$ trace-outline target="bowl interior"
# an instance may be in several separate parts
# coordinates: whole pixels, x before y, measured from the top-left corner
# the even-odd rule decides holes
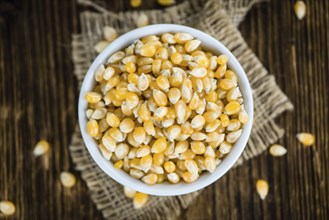
[[[253,117],[253,103],[251,89],[245,73],[239,63],[229,50],[223,46],[220,42],[208,35],[198,30],[186,26],[165,24],[152,25],[131,31],[121,36],[112,43],[100,54],[97,57],[90,67],[86,75],[81,88],[79,99],[79,104],[78,108],[80,129],[85,143],[91,155],[101,169],[115,180],[123,185],[127,186],[141,192],[154,195],[167,196],[179,195],[189,193],[201,189],[215,181],[226,173],[238,159],[246,145],[251,130]],[[166,183],[152,185],[148,185],[130,176],[126,172],[114,168],[112,162],[108,161],[102,157],[95,140],[86,133],[86,127],[87,119],[85,113],[88,105],[84,97],[87,92],[92,90],[95,84],[94,75],[95,70],[102,64],[105,63],[108,57],[115,52],[131,44],[136,39],[152,34],[160,34],[166,32],[187,32],[200,40],[204,48],[216,54],[223,54],[227,55],[229,59],[228,63],[228,67],[236,73],[238,77],[239,86],[244,99],[244,105],[249,117],[249,122],[244,125],[242,135],[234,145],[231,151],[217,167],[214,173],[211,174],[207,172],[203,173],[198,180],[192,183],[182,183],[174,184]]]

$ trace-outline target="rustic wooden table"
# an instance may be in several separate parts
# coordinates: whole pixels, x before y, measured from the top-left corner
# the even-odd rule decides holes
[[[0,4],[0,200],[7,199],[13,201],[18,209],[12,219],[103,219],[89,197],[85,183],[79,177],[77,185],[70,190],[62,188],[58,178],[61,171],[74,169],[67,149],[74,127],[77,122],[77,101],[78,93],[76,80],[72,73],[73,68],[71,57],[71,34],[79,31],[79,11],[85,9],[77,5],[76,0],[48,0],[38,1],[4,0]],[[307,17],[301,21],[297,20],[292,9],[294,0],[286,1],[271,0],[270,2],[258,4],[252,9],[240,27],[242,33],[249,45],[270,72],[274,74],[279,85],[292,101],[295,107],[293,113],[286,113],[278,118],[279,123],[286,129],[286,134],[280,142],[288,148],[288,154],[281,158],[273,158],[267,152],[238,168],[232,170],[219,181],[208,187],[189,209],[184,211],[181,219],[329,219],[329,119],[328,115],[329,79],[329,33],[329,2],[325,0],[307,0]],[[36,142],[42,138],[47,139],[52,144],[49,166],[44,166],[43,161],[32,156],[32,150]],[[316,135],[315,147],[305,148],[298,144],[295,134],[301,131],[309,131]],[[267,179],[270,184],[270,192],[265,201],[260,200],[255,190],[255,181],[259,178]],[[128,0],[116,1],[111,2],[113,11],[130,9]],[[143,8],[159,8],[155,0],[144,0]],[[0,219],[7,219],[1,215]]]

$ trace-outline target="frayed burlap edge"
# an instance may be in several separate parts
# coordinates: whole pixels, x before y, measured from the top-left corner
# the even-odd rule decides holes
[[[187,15],[176,16],[177,21],[171,20],[171,23],[188,24],[200,29],[212,35],[230,49],[240,62],[246,72],[251,84],[253,91],[255,110],[254,126],[247,146],[241,157],[235,166],[239,165],[244,161],[260,154],[271,144],[277,141],[285,133],[282,129],[278,127],[274,120],[281,112],[294,108],[285,95],[276,84],[273,76],[269,75],[257,58],[247,46],[239,32],[224,11],[220,9],[220,3],[209,0],[198,15],[190,15],[189,19],[183,19]],[[102,211],[105,218],[112,219],[172,219],[180,215],[182,208],[186,208],[194,199],[199,193],[199,192],[177,197],[152,197],[145,208],[138,210],[133,209],[131,200],[124,197],[122,187],[103,172],[93,160],[85,147],[78,127],[77,126],[70,148],[70,152],[77,169],[81,171],[82,177],[86,182],[90,190],[91,196],[98,209]],[[73,36],[73,58],[75,65],[75,73],[81,83],[88,68],[96,54],[93,53],[93,45],[102,38],[102,26],[109,25],[116,27],[122,33],[134,28],[134,24],[129,22],[139,14],[134,12],[130,13],[120,13],[113,17],[112,13],[105,13],[101,14],[97,13],[84,12],[81,16],[81,20],[83,25],[83,34]],[[150,17],[151,23],[166,23],[161,19],[152,14],[152,10],[147,12]],[[169,18],[176,14],[178,10],[173,7],[162,15],[170,14]],[[198,7],[196,0],[194,5],[184,3],[186,7]],[[124,17],[128,22],[120,22],[117,18]]]

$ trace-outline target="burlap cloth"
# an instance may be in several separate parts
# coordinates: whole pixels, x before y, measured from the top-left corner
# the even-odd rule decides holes
[[[144,11],[152,24],[161,23],[171,23],[188,25],[204,31],[222,42],[237,58],[246,72],[253,91],[255,113],[252,132],[246,148],[236,165],[240,165],[244,161],[260,154],[271,144],[275,143],[284,134],[284,130],[278,127],[274,120],[283,111],[294,108],[286,96],[276,84],[273,76],[269,74],[255,55],[250,50],[236,27],[243,19],[248,9],[257,1],[247,0],[193,0],[184,2],[178,5],[161,10],[154,10]],[[182,209],[187,208],[200,192],[174,197],[161,197],[153,196],[144,208],[137,210],[133,208],[132,200],[125,197],[123,193],[123,187],[108,176],[99,168],[89,154],[81,137],[79,128],[77,125],[70,148],[70,152],[76,169],[81,171],[82,178],[85,180],[90,192],[92,199],[105,218],[110,219],[173,219],[180,215]],[[78,79],[80,85],[89,67],[96,55],[93,47],[98,41],[103,40],[103,25],[113,26],[121,34],[136,28],[135,21],[140,11],[113,13],[100,6],[95,2],[80,0],[79,3],[94,7],[98,12],[81,12],[82,33],[74,35],[72,44],[73,50],[74,72]]]

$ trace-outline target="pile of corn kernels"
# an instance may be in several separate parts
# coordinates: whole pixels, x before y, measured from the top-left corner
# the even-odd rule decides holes
[[[236,74],[227,68],[228,57],[224,55],[216,55],[201,48],[201,41],[186,33],[165,33],[160,36],[151,35],[135,41],[128,47],[111,55],[106,63],[100,66],[95,73],[96,85],[92,91],[87,93],[85,97],[89,104],[86,114],[89,120],[87,124],[87,133],[98,141],[100,150],[104,158],[113,162],[115,168],[122,169],[135,178],[139,179],[148,184],[161,183],[166,180],[172,183],[178,183],[182,178],[187,184],[198,179],[201,173],[207,171],[213,173],[216,167],[231,150],[233,145],[241,135],[243,124],[247,123],[248,116],[243,106],[243,99],[238,86],[238,80]]]

